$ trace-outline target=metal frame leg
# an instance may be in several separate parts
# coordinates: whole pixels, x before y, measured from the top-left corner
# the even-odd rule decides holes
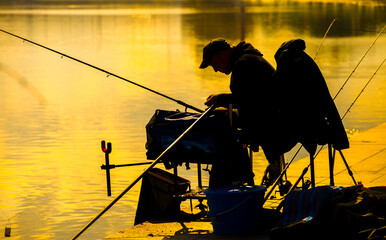
[[[197,167],[198,181],[198,186],[201,190],[203,188],[202,181],[201,165],[201,163],[197,163]]]
[[[310,154],[310,166],[311,180],[311,184],[312,188],[315,188],[315,173],[314,158],[313,154]]]
[[[334,180],[334,170],[335,154],[335,149],[333,149],[331,144],[328,144],[328,149],[329,163],[330,179],[330,185],[333,186],[335,185]]]
[[[349,166],[341,150],[338,150],[338,151],[340,154],[347,169],[349,174],[351,177],[355,185],[358,185]]]

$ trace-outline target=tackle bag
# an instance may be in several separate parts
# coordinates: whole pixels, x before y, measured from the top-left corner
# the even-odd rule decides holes
[[[180,164],[184,162],[212,164],[215,158],[219,156],[223,150],[231,143],[231,129],[228,117],[226,111],[215,111],[195,125],[193,129],[186,134],[169,152],[164,155],[162,161],[172,162]],[[175,111],[157,110],[146,126],[147,141],[146,144],[147,154],[147,159],[154,160],[167,148],[190,126],[202,115],[198,113],[183,112]]]
[[[348,239],[352,240],[373,239],[385,239],[378,236],[384,237],[386,226],[386,187],[378,187],[366,188],[361,185],[345,187],[322,186],[307,190],[290,192],[285,199],[283,211],[279,224],[270,231],[270,240],[290,239],[294,238],[302,240],[310,239],[323,240],[335,240]]]

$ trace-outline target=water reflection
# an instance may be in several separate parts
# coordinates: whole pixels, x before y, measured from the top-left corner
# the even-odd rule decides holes
[[[0,23],[2,28],[105,69],[202,109],[204,98],[211,93],[229,91],[229,78],[198,68],[202,55],[202,47],[212,38],[225,37],[235,44],[242,39],[252,42],[275,67],[273,55],[282,42],[298,36],[306,40],[308,53],[313,57],[327,28],[333,19],[337,19],[322,47],[316,60],[324,74],[332,94],[336,93],[385,23],[385,6],[360,5],[336,3],[311,3],[251,1],[222,1],[218,4],[208,1],[180,1],[174,4],[136,1],[133,5],[122,5],[120,1],[114,1],[116,5],[97,5],[81,10],[62,1],[62,5],[53,5],[37,9],[34,4],[5,6],[1,5]],[[1,62],[28,80],[46,100],[47,105],[41,105],[34,93],[22,86],[5,72],[0,72],[1,93],[0,104],[0,180],[1,208],[8,217],[23,212],[13,219],[12,232],[13,239],[67,239],[73,235],[111,201],[106,196],[104,172],[98,167],[104,162],[103,154],[99,148],[101,139],[113,142],[112,163],[117,164],[143,161],[145,157],[145,125],[157,108],[173,110],[181,106],[127,83],[42,49],[1,34],[0,38]],[[384,100],[386,93],[383,67],[344,121],[346,128],[367,129],[386,120]],[[98,239],[132,225],[139,185],[85,233],[83,239]],[[386,38],[382,35],[336,101],[340,113],[344,112],[376,69],[385,56]],[[114,169],[112,176],[114,198],[142,171],[143,167]],[[254,169],[259,178],[267,162],[259,152],[255,157]],[[194,168],[182,173],[196,183]],[[1,228],[8,218],[0,214]]]
[[[20,85],[28,90],[42,106],[46,104],[46,100],[44,96],[24,77],[21,75],[16,71],[5,64],[4,63],[0,63],[0,71],[7,74],[8,75],[13,79],[17,81]]]

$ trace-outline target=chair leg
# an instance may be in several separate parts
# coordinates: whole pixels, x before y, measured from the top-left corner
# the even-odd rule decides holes
[[[285,162],[285,158],[283,153],[279,158],[280,160],[280,172],[282,172],[285,167],[286,163]],[[287,180],[287,175],[286,171],[284,176],[285,180]]]
[[[334,180],[334,169],[335,153],[334,155],[335,149],[334,151],[331,144],[328,144],[328,148],[329,162],[330,178],[330,185],[333,186],[335,185]]]
[[[314,162],[314,158],[313,154],[310,154],[310,166],[311,180],[311,184],[312,188],[315,188],[315,173]]]
[[[198,181],[198,186],[201,190],[203,188],[202,181],[201,167],[201,163],[197,163],[197,167]]]
[[[353,173],[350,168],[341,150],[338,150],[340,154],[347,169],[349,174],[351,177],[355,185],[358,185],[353,175]]]

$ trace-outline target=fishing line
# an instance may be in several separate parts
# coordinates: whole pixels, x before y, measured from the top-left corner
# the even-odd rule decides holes
[[[98,67],[90,64],[78,59],[45,46],[27,39],[17,35],[11,33],[4,30],[0,29],[0,31],[7,34],[20,39],[24,42],[28,42],[32,44],[40,47],[55,53],[61,55],[61,58],[65,57],[85,65],[105,73],[109,76],[113,76],[117,78],[130,83],[137,86],[166,98],[175,102],[185,107],[185,108],[189,108],[193,110],[198,112],[203,113],[204,111],[200,109],[186,103],[182,101],[178,100],[166,95],[154,90],[139,84],[128,79],[120,76],[108,71]]]

